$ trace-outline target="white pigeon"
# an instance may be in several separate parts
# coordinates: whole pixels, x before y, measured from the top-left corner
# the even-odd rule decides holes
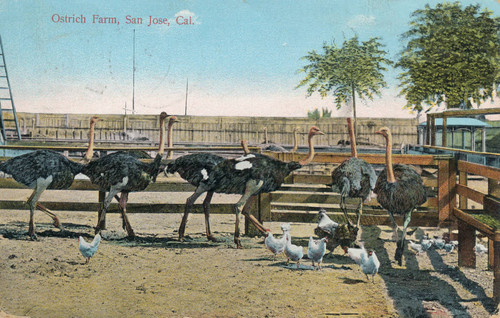
[[[485,254],[488,250],[485,246],[479,243],[477,243],[475,247],[475,252],[477,255],[481,255]]]
[[[302,246],[298,246],[291,243],[291,239],[290,235],[285,234],[286,240],[287,242],[285,248],[285,254],[287,257],[287,264],[288,266],[290,260],[297,263],[297,268],[299,268],[299,263],[303,256],[303,248]]]
[[[267,249],[271,251],[274,255],[275,258],[278,254],[279,254],[283,253],[285,249],[286,243],[286,234],[284,231],[284,235],[279,239],[275,238],[272,233],[268,230],[267,232],[267,236],[264,242]]]
[[[320,209],[318,219],[319,217],[318,226],[319,228],[326,232],[332,234],[330,235],[334,235],[336,229],[338,228],[339,224],[330,219],[326,213],[326,210],[322,209]]]
[[[82,236],[79,236],[79,248],[82,255],[86,258],[86,263],[84,264],[89,264],[90,259],[97,251],[101,238],[100,234],[96,234],[94,238],[91,243],[86,242]]]
[[[319,240],[314,240],[310,235],[307,254],[309,259],[311,259],[313,268],[315,268],[315,262],[316,262],[318,266],[317,270],[321,270],[321,264],[324,256],[326,252],[326,243],[328,242],[327,238],[322,238]]]
[[[420,244],[416,243],[411,240],[409,240],[409,247],[417,253],[418,256],[419,254],[424,252],[423,246]]]
[[[374,282],[374,277],[378,272],[379,266],[380,268],[380,263],[374,251],[369,251],[366,253],[362,253],[361,256],[361,269],[369,280],[368,275],[372,275],[372,282]]]

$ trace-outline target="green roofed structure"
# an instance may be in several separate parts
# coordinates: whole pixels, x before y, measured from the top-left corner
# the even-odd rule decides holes
[[[486,153],[486,128],[491,127],[490,125],[478,119],[472,118],[455,118],[449,117],[446,122],[447,134],[447,145],[452,148],[468,149],[469,150],[476,151],[476,133],[481,131],[481,151]],[[421,145],[425,144],[427,129],[426,130],[427,122],[424,122],[418,125],[418,143]],[[436,134],[436,140],[439,143],[435,145],[440,146],[439,142],[442,140],[443,118],[435,118]]]

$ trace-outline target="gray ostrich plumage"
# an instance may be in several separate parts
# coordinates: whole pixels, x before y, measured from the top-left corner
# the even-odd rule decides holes
[[[123,226],[127,232],[128,236],[133,237],[135,235],[126,214],[126,207],[129,193],[143,191],[151,182],[155,182],[158,175],[161,171],[161,163],[164,151],[164,136],[165,120],[168,116],[164,111],[160,115],[160,140],[158,153],[152,162],[146,163],[139,160],[143,157],[141,152],[120,151],[107,155],[89,163],[82,169],[82,173],[88,176],[92,183],[99,186],[100,191],[109,193],[105,197],[99,215],[99,219],[96,228],[96,234],[105,228],[105,216],[111,202],[116,197],[119,202],[123,220]],[[122,193],[118,199],[118,193]]]
[[[161,170],[160,168],[162,156],[159,153],[151,163],[145,163],[137,159],[134,155],[124,152],[117,152],[105,156],[88,164],[82,169],[82,173],[88,176],[92,183],[99,186],[100,191],[108,192],[104,200],[101,214],[96,229],[96,233],[100,232],[105,215],[113,198],[119,193],[121,193],[120,204],[122,211],[123,222],[129,236],[135,235],[126,215],[126,205],[128,198],[128,192],[134,192],[143,191],[151,182],[155,182],[157,176]]]
[[[82,171],[83,165],[72,161],[65,157],[61,154],[51,150],[38,150],[15,157],[8,160],[0,165],[0,170],[12,176],[18,182],[35,190],[28,200],[30,208],[30,213],[29,234],[32,239],[36,239],[34,220],[33,218],[35,208],[38,208],[53,218],[55,226],[60,227],[60,223],[57,216],[37,202],[44,190],[49,189],[66,189],[70,187],[76,175]]]
[[[205,192],[211,192],[231,194],[241,194],[242,196],[235,206],[236,218],[235,226],[234,241],[239,249],[241,247],[239,236],[239,217],[241,213],[253,223],[260,232],[265,233],[266,229],[262,225],[256,218],[248,213],[251,203],[257,194],[276,190],[284,181],[285,177],[295,170],[312,161],[314,154],[314,149],[312,140],[313,136],[324,134],[316,127],[312,127],[309,132],[309,153],[307,157],[299,162],[283,162],[265,155],[259,154],[248,154],[242,157],[235,159],[227,159],[218,164],[208,176],[209,177],[201,181],[194,194],[190,197],[189,202],[192,205],[196,199]],[[179,238],[182,239],[183,232],[179,231]],[[181,223],[181,228],[186,225]]]
[[[332,187],[332,191],[340,193],[341,195],[340,207],[344,213],[348,223],[350,223],[347,213],[347,209],[345,201],[346,197],[355,198],[360,198],[361,201],[356,211],[357,213],[357,226],[359,227],[360,218],[362,211],[363,202],[369,197],[375,186],[377,176],[372,166],[364,160],[357,157],[356,142],[351,118],[347,118],[347,126],[349,131],[352,157],[344,161],[336,168],[332,172],[332,183],[328,185]]]
[[[401,215],[404,219],[402,235],[398,241],[395,258],[401,266],[402,264],[402,257],[405,246],[405,239],[407,228],[411,220],[411,214],[414,209],[426,202],[427,198],[426,190],[419,174],[413,169],[406,165],[398,164],[392,165],[392,137],[389,129],[385,127],[376,132],[386,137],[386,168],[380,173],[375,186],[374,191],[377,195],[377,200],[382,207],[387,210],[391,218],[396,238],[397,236],[397,226],[393,215]]]
[[[5,162],[0,164],[0,170],[12,176],[18,182],[30,188],[34,189],[32,195],[28,198],[27,202],[30,207],[29,235],[32,239],[36,239],[34,219],[34,212],[36,208],[49,215],[54,221],[54,226],[63,229],[56,214],[37,202],[45,189],[68,189],[71,185],[76,175],[81,172],[84,165],[70,160],[61,154],[51,150],[38,150],[9,159]],[[96,116],[90,117],[90,127],[88,148],[83,161],[86,162],[92,157],[94,145],[94,125],[101,119]]]
[[[201,182],[208,177],[215,167],[215,166],[225,160],[225,158],[214,154],[206,153],[195,153],[180,157],[169,163],[165,170],[168,173],[172,174],[176,172],[184,179],[194,186],[198,187]],[[209,219],[209,212],[210,204],[214,191],[207,191],[207,194],[203,203],[205,218],[207,240],[216,241],[215,237],[211,233]],[[179,236],[182,241],[188,216],[191,211],[194,201],[191,202],[191,196],[186,201],[185,210],[179,231]]]

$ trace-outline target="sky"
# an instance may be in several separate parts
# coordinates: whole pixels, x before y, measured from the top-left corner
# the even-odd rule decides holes
[[[165,110],[170,114],[185,115],[186,93],[187,86],[187,114],[205,116],[285,116],[302,117],[315,108],[333,109],[333,116],[349,116],[352,110],[348,105],[337,111],[331,96],[321,99],[317,93],[307,98],[306,87],[295,88],[305,74],[297,72],[306,64],[301,58],[314,49],[320,52],[324,42],[340,44],[355,35],[362,41],[379,36],[390,59],[396,60],[404,46],[399,36],[409,28],[410,14],[428,4],[435,6],[439,1],[391,0],[318,0],[312,1],[258,0],[208,0],[88,1],[0,0],[0,31],[16,109],[20,112],[97,113],[130,113],[133,105],[137,114],[154,114]],[[372,101],[358,101],[358,117],[416,117],[402,108],[406,101],[398,95],[397,70],[390,69],[385,75],[388,87]],[[460,1],[464,5],[477,3],[500,16],[500,3],[496,0]]]

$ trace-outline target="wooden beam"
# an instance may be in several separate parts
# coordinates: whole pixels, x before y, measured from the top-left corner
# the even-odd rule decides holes
[[[450,205],[451,196],[450,187],[450,160],[440,160],[438,166],[438,204],[439,222],[440,224],[444,222],[449,219],[451,214]]]
[[[458,162],[458,170],[461,171],[489,178],[491,179],[500,180],[500,169],[469,162],[468,162],[460,160]]]
[[[476,260],[475,249],[476,239],[475,228],[463,220],[459,219],[458,222],[458,266],[464,267],[475,268],[476,266]]]
[[[150,204],[144,203],[137,203],[129,202],[127,205],[127,213],[184,213],[184,203],[154,203]],[[40,203],[49,209],[55,211],[98,211],[100,204],[97,202],[67,202],[45,201],[40,201]],[[29,210],[29,209],[25,201],[13,200],[2,200],[0,203],[0,209],[25,210]],[[211,212],[215,214],[234,214],[234,204],[227,203],[211,203]],[[117,203],[111,203],[108,213],[117,213],[120,211]],[[203,213],[202,203],[194,204],[193,213]]]
[[[457,184],[456,187],[456,191],[457,193],[460,197],[461,201],[464,200],[465,204],[460,203],[460,209],[465,210],[463,209],[467,209],[466,199],[469,199],[474,201],[480,204],[483,204],[485,194],[482,193],[474,189],[469,188],[466,186],[461,184]]]
[[[456,218],[478,230],[484,234],[489,237],[494,238],[495,233],[495,229],[483,223],[477,219],[472,216],[472,215],[461,210],[457,208],[453,208],[453,214]],[[473,247],[473,249],[475,245],[475,241]]]
[[[467,172],[461,171],[459,171],[459,184],[456,185],[456,189],[457,193],[459,196],[459,208],[463,210],[463,209],[467,209],[468,201],[468,197],[466,193],[464,192],[460,192],[461,190],[460,188],[465,191],[465,189],[463,188],[470,189],[467,186],[468,180],[468,176]]]

